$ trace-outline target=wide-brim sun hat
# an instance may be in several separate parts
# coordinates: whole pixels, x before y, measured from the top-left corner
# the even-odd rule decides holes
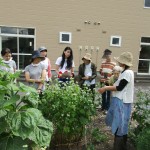
[[[39,58],[43,61],[44,59],[45,61],[45,57],[43,57],[40,55],[40,51],[38,50],[34,50],[36,51],[33,51],[32,55],[32,59]]]
[[[133,57],[131,52],[124,52],[118,57],[114,57],[114,59],[118,62],[122,64],[124,64],[130,67],[131,66],[133,66],[132,61],[133,61]]]
[[[90,53],[86,53],[84,57],[83,56],[82,61],[84,59],[92,61],[91,60],[91,54]]]
[[[42,52],[40,51],[46,51],[47,53],[47,48],[43,46],[42,46],[38,48],[38,51]]]

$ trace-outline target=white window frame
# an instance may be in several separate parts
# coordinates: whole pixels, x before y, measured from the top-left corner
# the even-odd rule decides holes
[[[36,28],[34,27],[26,27],[16,26],[18,27],[14,26],[8,26],[0,25],[0,50],[2,50],[2,45],[1,40],[2,42],[2,37],[16,37],[17,39],[17,53],[12,53],[13,55],[17,55],[18,57],[18,61],[15,63],[19,64],[19,58],[20,60],[19,56],[22,55],[31,55],[33,54],[19,53],[18,54],[19,46],[19,37],[28,38],[34,38],[34,50],[36,46]],[[13,27],[17,28],[17,34],[2,33],[1,32],[1,27]],[[28,28],[26,29],[31,28],[35,30],[35,31],[34,35],[27,35],[19,34],[19,28]],[[19,65],[16,66],[18,67],[17,70],[19,70]],[[0,57],[1,59],[1,55]]]
[[[150,5],[149,7],[145,6],[145,1],[147,0],[144,0],[144,8],[146,8],[150,9]]]
[[[59,32],[59,43],[64,43],[71,44],[72,38],[72,33],[70,32]],[[65,34],[69,35],[69,40],[67,41],[63,41],[62,39],[62,35]]]
[[[118,47],[122,47],[121,46],[122,37],[120,36],[111,36],[110,41],[110,46]],[[119,39],[119,43],[117,44],[113,44],[113,40],[114,38],[118,38]]]
[[[137,75],[150,75],[150,72],[148,73],[139,73],[137,69]],[[150,43],[140,42],[140,46],[143,45],[144,45],[147,46],[145,45],[150,46]],[[141,60],[148,61],[149,63],[149,71],[150,71],[150,59],[139,59],[139,62]],[[142,37],[146,37],[150,38],[150,36],[142,36],[141,38],[142,40]]]

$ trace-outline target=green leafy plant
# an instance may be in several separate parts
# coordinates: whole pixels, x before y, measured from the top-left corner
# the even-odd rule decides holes
[[[40,146],[38,147],[48,146],[50,142],[53,129],[52,124],[52,123],[44,118],[43,115],[39,109],[38,111],[39,96],[36,90],[21,83],[15,84],[14,81],[19,74],[20,73],[11,74],[8,72],[0,71],[0,149],[10,150],[23,150],[28,148],[30,142],[30,144]]]
[[[107,137],[104,133],[103,134],[99,128],[94,128],[92,131],[92,135],[91,133],[92,137],[92,142],[103,142],[107,140]]]
[[[48,87],[44,92],[39,107],[43,113],[46,118],[53,122],[53,123],[55,127],[55,132],[54,136],[55,140],[54,139],[55,144],[63,144],[80,141],[84,135],[85,131],[85,125],[89,123],[91,120],[91,116],[93,116],[94,115],[96,111],[95,106],[93,102],[92,93],[86,88],[82,90],[79,86],[72,81],[69,81],[71,82],[65,84],[61,84],[57,82]]]
[[[134,105],[134,110],[132,114],[132,121],[130,125],[129,132],[130,137],[133,141],[136,145],[137,144],[136,140],[140,138],[139,135],[140,135],[145,131],[142,131],[148,128],[150,128],[150,95],[149,91],[145,91],[139,90],[137,94],[137,99],[135,104]]]
[[[150,148],[150,128],[145,128],[145,129],[141,131],[139,135],[137,136],[136,140],[136,144],[137,150],[149,150]]]

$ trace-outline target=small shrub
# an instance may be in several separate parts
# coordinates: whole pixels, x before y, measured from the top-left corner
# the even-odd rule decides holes
[[[150,128],[146,128],[142,131],[141,131],[139,135],[137,136],[136,143],[137,150],[149,150],[150,148]]]
[[[55,127],[55,142],[57,142],[57,144],[61,144],[73,142],[81,140],[84,135],[85,131],[85,125],[89,123],[91,120],[91,116],[93,116],[94,115],[96,111],[95,106],[93,102],[92,93],[86,88],[83,90],[76,84],[72,81],[68,82],[70,83],[63,84],[63,85],[57,82],[48,87],[47,88],[44,92],[39,107],[43,113],[46,118],[53,122],[53,123]]]
[[[133,142],[136,144],[140,144],[138,143],[137,143],[137,139],[139,139],[142,140],[144,139],[142,135],[141,139],[140,139],[140,135],[143,134],[143,131],[145,134],[145,131],[142,130],[145,129],[150,128],[150,93],[149,91],[145,91],[139,90],[137,94],[137,100],[135,104],[134,105],[134,112],[132,114],[132,121],[130,125],[129,131],[129,135]],[[149,135],[149,131],[147,130],[148,133]],[[140,145],[142,145],[141,142]]]

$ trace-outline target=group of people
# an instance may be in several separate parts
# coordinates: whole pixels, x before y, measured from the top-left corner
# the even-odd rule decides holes
[[[132,65],[133,57],[130,52],[126,52],[122,53],[119,57],[114,58],[119,65],[112,61],[111,57],[112,51],[106,49],[102,57],[103,61],[99,70],[100,76],[100,80],[101,88],[98,89],[98,92],[102,94],[102,100],[101,111],[107,111],[106,120],[106,124],[111,127],[112,132],[115,136],[114,143],[114,150],[126,150],[126,145],[128,129],[128,125],[131,113],[131,105],[133,102],[134,80],[134,73],[130,68]],[[29,85],[35,87],[40,94],[45,88],[45,81],[48,82],[50,81],[52,77],[51,68],[51,64],[49,59],[47,56],[47,48],[41,46],[39,49],[33,52],[31,62],[28,66],[25,67],[25,78]],[[87,53],[82,57],[83,63],[79,65],[78,72],[78,83],[82,89],[85,84],[94,94],[95,90],[95,86],[96,82],[95,80],[97,75],[97,69],[96,65],[92,61],[90,53]],[[62,56],[58,57],[55,63],[56,67],[55,69],[59,82],[65,82],[69,81],[71,77],[74,77],[74,68],[75,66],[73,58],[73,52],[70,47],[66,47],[63,51]],[[12,57],[10,49],[6,48],[1,51],[1,54],[3,59],[3,63],[7,64],[9,67],[4,66],[0,66],[0,70],[4,70],[13,73],[16,71],[16,64]]]

